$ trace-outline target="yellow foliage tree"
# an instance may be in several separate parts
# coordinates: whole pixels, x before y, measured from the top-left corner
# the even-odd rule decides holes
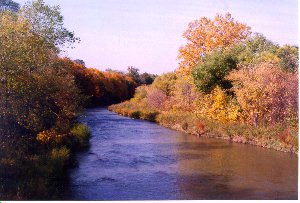
[[[183,73],[183,75],[189,75],[191,68],[200,62],[202,56],[216,48],[224,48],[228,47],[234,43],[238,42],[245,39],[250,33],[250,27],[242,23],[236,21],[235,22],[230,13],[228,13],[223,16],[219,14],[212,20],[205,17],[198,20],[193,21],[188,25],[188,29],[184,32],[183,37],[187,40],[187,44],[179,49],[179,53],[178,57],[179,63],[178,73]]]

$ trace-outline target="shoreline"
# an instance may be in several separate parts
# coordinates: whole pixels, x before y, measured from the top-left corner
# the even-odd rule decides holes
[[[199,137],[212,138],[221,139],[236,143],[253,145],[267,149],[298,155],[298,149],[297,147],[290,144],[282,143],[275,139],[270,139],[258,138],[248,139],[244,136],[238,135],[232,136],[221,133],[214,129],[209,128],[200,132],[195,129],[195,126],[191,127],[184,127],[179,123],[172,124],[172,125],[165,122],[161,122],[156,119],[144,119],[138,116],[132,115],[130,115],[124,112],[121,113],[117,111],[118,110],[112,108],[108,108],[108,110],[118,114],[118,115],[127,117],[135,119],[144,120],[150,121],[167,128]],[[182,121],[186,122],[184,120],[184,119]]]
[[[232,142],[242,144],[247,144],[271,150],[298,155],[298,150],[294,148],[296,147],[291,146],[290,148],[281,147],[275,147],[263,140],[258,140],[260,139],[254,140],[247,140],[245,137],[241,136],[234,136],[234,137],[218,135],[212,135],[214,134],[208,132],[204,133],[196,133],[190,132],[186,130],[179,128],[177,128],[176,124],[175,126],[171,126],[165,125],[161,123],[155,122],[157,124],[170,129],[185,133],[191,135],[199,137],[208,138],[212,138],[226,140],[230,142]]]

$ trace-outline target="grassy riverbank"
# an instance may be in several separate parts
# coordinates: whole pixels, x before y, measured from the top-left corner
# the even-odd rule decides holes
[[[120,104],[111,105],[108,109],[121,115],[137,119],[141,119],[155,122],[163,126],[176,130],[201,137],[219,138],[239,143],[257,145],[269,149],[285,152],[298,153],[298,143],[297,130],[296,128],[291,126],[287,128],[281,125],[267,126],[258,126],[256,127],[235,122],[223,124],[217,121],[198,116],[194,113],[190,112],[163,111],[159,111],[152,109],[145,110],[145,107],[138,107],[131,102],[127,101]]]
[[[4,200],[22,200],[26,199],[37,200],[53,200],[63,198],[64,192],[68,187],[68,170],[74,163],[74,154],[78,151],[86,149],[89,145],[90,132],[87,126],[77,123],[70,129],[69,133],[63,135],[53,131],[45,131],[39,134],[35,139],[28,136],[13,139],[13,144],[1,143],[0,173],[1,199]]]

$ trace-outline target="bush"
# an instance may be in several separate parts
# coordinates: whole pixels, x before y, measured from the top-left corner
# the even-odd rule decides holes
[[[129,117],[139,119],[141,114],[142,113],[138,110],[130,110],[129,112],[128,110],[128,115]]]
[[[89,145],[90,131],[88,127],[86,125],[82,124],[77,124],[72,128],[71,133],[74,137],[79,149],[87,147]]]
[[[286,122],[290,118],[294,117],[297,118],[298,106],[298,74],[284,71],[276,64],[268,63],[263,63],[258,65],[247,67],[231,73],[228,78],[233,81],[234,86],[233,89],[235,92],[237,100],[242,109],[241,116],[244,121],[256,125],[266,123],[272,124],[280,122]]]
[[[155,122],[157,117],[159,114],[159,112],[155,111],[142,111],[141,114],[141,119],[150,121]]]
[[[210,119],[213,119],[219,121],[223,123],[234,121],[238,119],[240,108],[237,103],[233,97],[228,95],[225,91],[218,87],[216,87],[212,92],[211,94],[204,95],[203,98],[199,98],[197,102],[195,103],[198,103],[197,107],[196,107],[199,114],[203,116],[205,116]]]
[[[39,133],[37,135],[36,139],[40,142],[45,144],[56,143],[60,143],[64,140],[63,139],[68,135],[59,133],[53,129],[49,129],[51,130],[46,130]]]
[[[70,151],[68,148],[64,147],[60,148],[56,148],[52,149],[51,153],[50,154],[50,163],[49,163],[52,169],[52,173],[57,175],[62,172],[63,172],[67,165],[67,163],[70,157]]]
[[[158,109],[163,109],[165,101],[167,100],[167,96],[162,90],[154,88],[150,88],[148,92],[147,97],[148,104],[153,108]]]

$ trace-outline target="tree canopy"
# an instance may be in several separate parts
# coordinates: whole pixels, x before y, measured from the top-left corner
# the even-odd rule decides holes
[[[205,17],[194,21],[189,24],[187,30],[183,33],[183,37],[187,40],[186,46],[180,47],[178,57],[179,61],[179,65],[178,72],[188,75],[191,71],[192,67],[198,64],[205,55],[211,51],[218,48],[227,48],[233,44],[246,39],[250,32],[250,27],[243,23],[234,20],[230,13],[223,15],[218,14],[214,19],[210,19]]]

